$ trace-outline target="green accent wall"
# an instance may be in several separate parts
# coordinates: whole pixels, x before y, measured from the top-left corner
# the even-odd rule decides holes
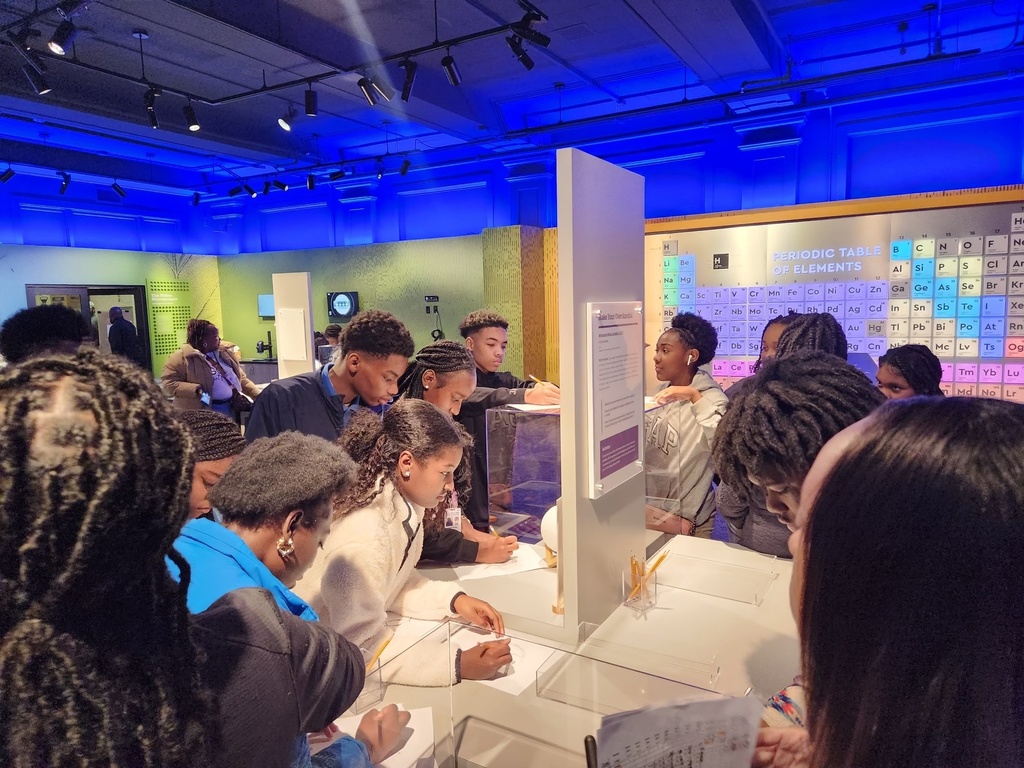
[[[392,312],[404,322],[412,333],[417,349],[432,342],[431,333],[435,328],[435,316],[425,314],[424,295],[440,296],[439,313],[446,338],[459,340],[458,325],[465,315],[484,306],[482,236],[462,237],[307,250],[220,256],[218,262],[221,294],[224,298],[222,336],[239,345],[245,358],[257,357],[255,343],[265,339],[268,330],[274,338],[274,320],[262,320],[257,315],[256,294],[273,292],[271,275],[276,272],[311,272],[314,327],[321,332],[328,323],[326,296],[330,291],[358,291],[360,309],[376,308]]]

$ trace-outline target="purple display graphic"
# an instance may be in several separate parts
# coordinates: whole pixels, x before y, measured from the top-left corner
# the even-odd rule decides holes
[[[599,476],[602,480],[617,471],[639,460],[639,428],[634,426],[600,441],[600,468]]]

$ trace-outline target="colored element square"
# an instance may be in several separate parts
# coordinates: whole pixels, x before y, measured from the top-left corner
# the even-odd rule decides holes
[[[991,363],[986,362],[979,365],[979,374],[978,381],[981,383],[1002,383],[1003,379],[1003,364]]]
[[[983,272],[983,258],[980,256],[964,256],[959,259],[958,275],[961,277],[981,277]]]
[[[911,284],[911,296],[915,299],[931,299],[934,295],[935,283],[934,279],[926,278],[915,278]]]
[[[907,279],[893,280],[889,282],[889,297],[898,299],[909,298],[911,294],[911,280]]]
[[[662,260],[662,271],[666,274],[678,274],[679,270],[679,256],[665,256]]]
[[[958,340],[966,338],[973,339],[978,339],[980,336],[980,318],[963,317],[956,320],[956,337]]]
[[[955,337],[956,322],[955,319],[942,319],[936,318],[933,324],[933,336],[939,338],[951,338]]]
[[[933,278],[935,275],[935,258],[929,258],[927,259],[915,259],[912,263],[912,278]]]
[[[688,253],[686,254],[680,255],[678,263],[678,271],[681,273],[696,273],[696,255]]]
[[[1002,338],[981,338],[979,341],[979,357],[984,358],[1002,358],[1004,353],[1004,342]]]
[[[979,236],[972,236],[965,238],[960,238],[958,246],[958,255],[963,256],[974,256],[983,253],[983,238]]]
[[[1009,236],[1005,235],[989,235],[984,238],[984,254],[1004,254],[1008,252],[1009,246]]]
[[[888,276],[890,280],[898,280],[909,279],[911,276],[911,264],[906,261],[890,261]]]
[[[910,336],[915,342],[930,341],[932,337],[933,326],[934,322],[931,318],[916,318],[910,320]]]
[[[954,381],[959,383],[962,382],[978,382],[979,378],[979,365],[976,363],[956,363],[954,370]]]
[[[983,265],[983,276],[996,275],[1003,275],[1007,274],[1008,268],[1009,257],[1005,256],[990,256],[984,258]]]
[[[957,295],[958,283],[958,279],[954,277],[950,278],[942,278],[934,280],[934,295],[936,299],[946,298],[951,299]]]
[[[926,258],[933,257],[935,253],[935,239],[921,239],[913,241],[913,257],[915,260],[919,258]]]
[[[901,240],[897,241],[893,241],[891,245],[890,256],[891,260],[908,260],[912,258],[913,246],[913,241],[909,240]]]
[[[933,311],[934,301],[930,299],[913,299],[911,302],[911,310],[910,314],[912,318],[919,317],[933,317]]]
[[[954,355],[955,342],[955,338],[934,338],[932,345],[933,352],[938,356],[943,357],[950,357]]]
[[[987,277],[983,278],[983,296],[994,296],[1006,295],[1007,291],[1008,277],[998,277]]]
[[[978,384],[962,383],[956,383],[953,387],[953,395],[957,397],[977,397],[978,393]]]
[[[1014,358],[1024,358],[1024,337],[1008,337],[1005,342],[1005,357]]]
[[[1003,399],[1003,387],[999,384],[978,384],[978,396],[983,398],[996,399]]]
[[[957,318],[966,317],[975,318],[980,317],[981,311],[981,302],[980,298],[960,298],[957,302]]]
[[[935,278],[941,278],[954,277],[958,275],[959,271],[959,259],[955,257],[945,257],[941,258],[937,258],[935,262]]]
[[[959,358],[975,358],[979,356],[979,352],[980,344],[978,338],[962,338],[958,337],[956,340],[955,352],[955,356]]]
[[[1006,336],[1007,326],[1007,322],[1005,318],[1001,317],[981,317],[980,336],[983,338],[997,338],[1001,341]]]
[[[963,278],[959,281],[958,290],[959,297],[980,297],[982,292],[982,278],[972,277],[967,278]]]
[[[987,296],[982,299],[981,307],[982,305],[981,317],[1002,317],[1006,316],[1007,302],[1006,296]]]
[[[941,377],[942,382],[952,383],[954,375],[955,365],[954,363],[947,362],[945,363],[941,363],[942,372]]]

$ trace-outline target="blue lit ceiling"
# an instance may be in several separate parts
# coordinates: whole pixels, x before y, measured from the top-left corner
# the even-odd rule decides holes
[[[630,152],[642,158],[644,139],[651,139],[652,152],[684,152],[703,126],[727,120],[747,131],[772,127],[822,106],[882,99],[884,94],[1000,87],[1023,62],[1020,0],[964,0],[948,2],[840,0],[551,0],[437,0],[436,30],[433,0],[96,0],[71,17],[79,31],[72,51],[62,59],[45,48],[61,18],[56,3],[2,0],[0,20],[5,32],[38,31],[29,41],[53,91],[37,97],[22,70],[25,61],[5,33],[0,54],[0,158],[29,173],[52,174],[58,169],[123,179],[140,186],[221,196],[240,184],[279,179],[295,186],[343,169],[349,179],[376,173],[379,157],[390,174],[407,158],[417,168],[497,158],[509,164],[534,162],[559,146],[588,146],[611,155],[617,143],[632,139]],[[357,83],[365,75],[384,80],[400,92],[404,74],[397,64],[358,66],[422,47],[412,97],[369,106]],[[533,9],[531,28],[551,38],[547,48],[524,39],[523,48],[536,65],[529,71],[514,57],[504,38]],[[446,50],[433,44],[500,29],[500,33],[462,42],[451,47],[463,84],[452,87],[439,66]],[[149,83],[164,89],[153,105],[160,128],[151,129],[143,98]],[[310,86],[318,93],[318,116],[304,116],[304,92]],[[183,111],[190,96],[202,130],[188,132]],[[299,114],[290,133],[276,123],[291,107]],[[146,30],[141,53],[133,30]]]

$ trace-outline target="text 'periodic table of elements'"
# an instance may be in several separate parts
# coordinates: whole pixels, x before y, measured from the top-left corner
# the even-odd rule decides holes
[[[790,312],[830,312],[845,328],[851,352],[865,352],[876,358],[890,347],[911,343],[928,345],[943,362],[943,389],[949,394],[1002,398],[1024,402],[1024,206],[996,205],[936,211],[925,211],[653,236],[661,241],[662,317],[666,328],[676,312],[694,312],[714,323],[720,343],[711,369],[717,381],[726,384],[749,374],[758,355],[762,330],[769,319]],[[649,254],[658,244],[648,243]]]

